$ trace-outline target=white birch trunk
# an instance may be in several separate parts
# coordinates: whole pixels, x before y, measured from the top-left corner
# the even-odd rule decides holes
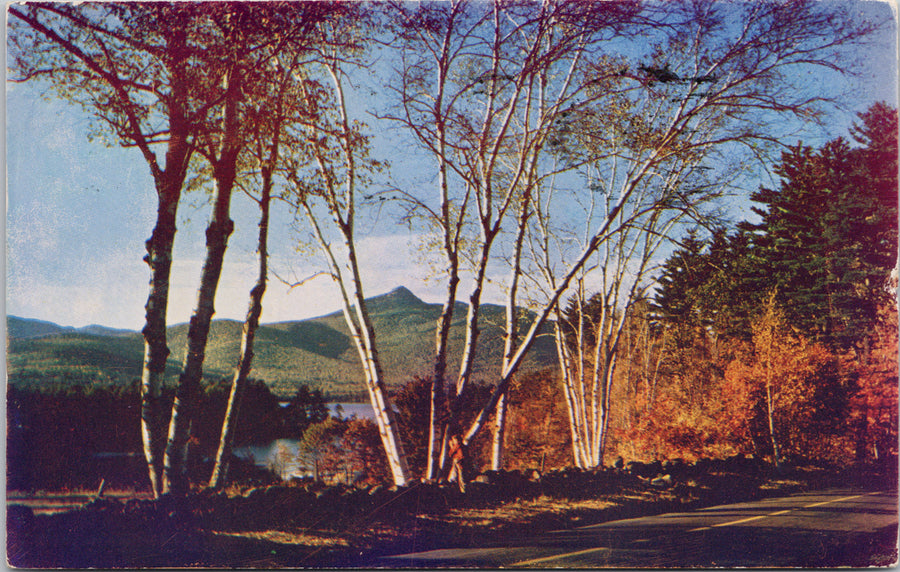
[[[222,140],[218,157],[213,160],[216,193],[212,216],[206,232],[207,255],[203,265],[195,310],[191,318],[187,338],[187,349],[172,409],[164,459],[164,492],[182,495],[188,492],[186,464],[191,427],[196,411],[196,403],[203,372],[205,352],[211,321],[215,311],[214,302],[229,238],[235,225],[230,218],[230,202],[235,181],[237,159],[240,149],[238,104],[241,96],[241,74],[236,63],[225,77],[225,98],[222,122]]]
[[[258,244],[259,269],[257,281],[250,294],[250,301],[242,332],[240,355],[237,368],[233,378],[214,466],[209,485],[213,489],[221,488],[226,483],[234,437],[244,392],[252,366],[255,337],[262,311],[262,302],[266,290],[268,269],[268,254],[267,250],[270,202],[271,196],[271,166],[263,168],[262,196],[259,203],[260,213]],[[277,154],[277,141],[274,153]]]
[[[364,373],[367,389],[395,486],[406,486],[409,481],[409,471],[394,412],[388,398],[374,330],[366,307],[355,245],[354,226],[357,177],[356,164],[357,143],[350,125],[337,57],[335,56],[323,66],[332,80],[338,116],[337,137],[341,149],[345,181],[343,191],[338,189],[334,172],[336,168],[323,153],[319,145],[314,146],[313,154],[325,185],[326,202],[335,226],[341,233],[347,252],[346,266],[351,276],[346,278],[305,196],[301,197],[301,203],[331,270],[331,274],[341,293],[345,320],[358,351]],[[314,127],[310,127],[312,137],[319,137]]]
[[[507,394],[505,393],[500,396],[495,413],[495,424],[492,445],[491,470],[500,471],[503,467],[504,442],[505,438],[505,427],[507,408]]]

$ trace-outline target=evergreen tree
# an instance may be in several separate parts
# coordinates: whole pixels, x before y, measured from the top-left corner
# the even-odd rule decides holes
[[[887,294],[884,285],[896,260],[897,226],[897,112],[879,103],[860,117],[862,123],[854,128],[854,138],[866,147],[854,149],[843,139],[833,140],[818,150],[799,144],[784,153],[776,172],[782,180],[779,190],[762,188],[751,197],[763,206],[753,209],[763,219],[757,225],[744,225],[753,235],[755,253],[762,261],[762,269],[773,278],[781,302],[794,326],[837,349],[856,348],[874,323],[877,306]]]
[[[690,232],[679,248],[663,264],[654,301],[654,312],[658,320],[665,324],[679,347],[690,346],[697,334],[704,333],[716,339],[722,336],[749,339],[750,333],[749,320],[760,301],[761,293],[773,288],[770,275],[760,270],[760,261],[755,256],[752,237],[742,230],[731,235],[722,227],[713,230],[709,240],[700,239],[696,230]]]
[[[310,390],[306,384],[302,384],[286,407],[284,416],[287,434],[293,437],[299,438],[309,426],[325,421],[329,416],[327,402],[320,389]]]
[[[692,326],[703,323],[707,319],[703,314],[701,303],[696,296],[700,288],[711,279],[712,268],[708,256],[705,252],[706,242],[698,236],[697,231],[692,229],[676,251],[664,263],[662,273],[658,280],[659,288],[655,297],[656,307],[659,317],[666,322]]]

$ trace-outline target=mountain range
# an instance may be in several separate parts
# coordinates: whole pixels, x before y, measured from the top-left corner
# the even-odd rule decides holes
[[[8,316],[8,379],[12,384],[109,382],[127,383],[140,379],[144,340],[139,332],[93,325],[82,328],[63,327],[49,322]],[[358,354],[340,311],[316,318],[260,325],[256,338],[252,376],[263,380],[281,397],[291,397],[301,383],[320,389],[333,399],[359,400],[365,396],[364,380]],[[387,384],[393,388],[417,376],[427,376],[431,370],[434,348],[435,324],[442,306],[423,302],[407,289],[400,287],[386,294],[367,299]],[[481,308],[480,331],[474,378],[490,384],[499,374],[503,345],[504,307],[485,303]],[[230,377],[238,361],[242,323],[234,320],[213,320],[206,353],[204,372],[208,377]],[[552,367],[555,362],[555,348],[551,336],[539,336],[520,369],[526,371]],[[168,369],[170,384],[176,380],[186,349],[187,323],[168,327],[168,341],[171,352]],[[464,328],[467,305],[457,303],[450,338],[450,375],[455,375],[464,342]],[[528,328],[533,319],[533,314],[523,310],[522,329]]]

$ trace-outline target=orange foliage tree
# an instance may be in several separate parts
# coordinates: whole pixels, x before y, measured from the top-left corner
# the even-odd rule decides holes
[[[611,430],[611,436],[615,452],[624,459],[643,461],[662,459],[680,459],[692,461],[702,458],[721,458],[752,451],[752,443],[744,423],[735,423],[730,410],[741,405],[730,403],[724,396],[726,386],[720,373],[719,360],[708,356],[706,361],[699,361],[682,370],[666,367],[655,382],[625,386],[615,399],[626,404]],[[701,388],[697,387],[698,380],[704,375]]]
[[[621,458],[642,461],[679,458],[689,461],[701,458],[725,457],[744,451],[740,446],[747,441],[735,437],[733,428],[726,423],[727,417],[719,413],[722,408],[721,387],[722,373],[729,345],[696,318],[696,314],[686,313],[673,320],[658,320],[658,314],[646,313],[634,317],[620,346],[623,355],[613,399],[617,406],[610,433],[613,451]]]
[[[851,398],[851,416],[857,439],[856,459],[860,461],[896,458],[898,435],[898,324],[897,307],[891,303],[882,305],[879,311],[879,318],[869,338],[868,350],[863,356],[859,369],[858,391]]]
[[[770,456],[777,467],[787,457],[829,456],[840,452],[847,436],[841,431],[847,416],[845,397],[848,389],[847,378],[839,373],[847,368],[824,345],[813,342],[795,332],[786,321],[783,310],[776,304],[774,295],[770,295],[762,306],[760,314],[752,324],[752,339],[726,367],[722,388],[722,420],[731,425],[738,435],[753,439],[755,449]]]
[[[522,373],[515,378],[510,387],[510,405],[506,443],[508,467],[514,470],[539,469],[543,471],[565,467],[571,459],[571,440],[561,383],[551,370]]]

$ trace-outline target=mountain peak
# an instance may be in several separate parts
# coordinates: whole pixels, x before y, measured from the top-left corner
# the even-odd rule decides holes
[[[368,304],[372,307],[377,306],[381,308],[387,306],[400,308],[405,307],[422,305],[425,303],[404,286],[400,286],[387,293],[367,299]]]
[[[399,286],[390,291],[386,296],[400,297],[405,298],[413,298],[419,300],[409,289],[404,286]]]

